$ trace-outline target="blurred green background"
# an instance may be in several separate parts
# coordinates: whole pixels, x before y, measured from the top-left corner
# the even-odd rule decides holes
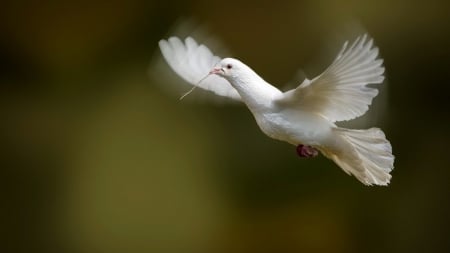
[[[0,83],[2,163],[1,252],[374,252],[450,252],[450,159],[446,149],[450,140],[450,69],[450,1],[331,0],[317,1],[140,1],[19,1],[2,1],[0,12]],[[396,159],[390,187],[365,187],[353,177],[347,176],[330,161],[322,157],[308,160],[299,159],[290,145],[269,139],[260,132],[250,114],[243,106],[182,102],[163,91],[164,79],[148,73],[152,60],[160,56],[156,42],[171,35],[175,24],[183,17],[205,24],[239,57],[269,81],[282,88],[302,66],[309,78],[319,73],[330,61],[319,61],[333,36],[331,57],[347,37],[344,27],[356,21],[374,37],[385,61],[387,81],[383,93],[386,106],[374,125],[382,127],[391,141]]]

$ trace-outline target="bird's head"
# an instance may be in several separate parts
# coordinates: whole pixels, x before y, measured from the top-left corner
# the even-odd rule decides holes
[[[232,87],[235,88],[245,103],[250,107],[256,110],[263,104],[271,101],[275,94],[281,93],[279,90],[269,84],[265,81],[249,67],[247,65],[236,59],[230,58],[224,58],[209,72],[208,76],[213,75],[217,75],[227,80]]]
[[[213,67],[206,76],[199,81],[196,86],[198,86],[201,82],[207,78],[212,75],[217,75],[228,80],[232,85],[243,80],[249,79],[249,74],[254,73],[250,68],[240,61],[236,59],[230,58],[224,58]]]
[[[246,66],[243,63],[236,59],[230,58],[224,58],[208,73],[211,74],[215,74],[225,78],[229,78],[236,77],[239,73],[243,71]]]

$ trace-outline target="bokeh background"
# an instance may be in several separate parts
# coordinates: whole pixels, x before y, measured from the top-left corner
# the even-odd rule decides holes
[[[1,158],[1,252],[350,252],[448,252],[450,248],[450,157],[447,151],[450,133],[450,64],[450,2],[437,0],[419,1],[402,0],[244,1],[140,1],[30,1],[2,1],[0,10]],[[151,71],[154,61],[160,57],[156,42],[169,36],[183,18],[205,25],[236,55],[251,66],[267,80],[282,88],[301,67],[309,78],[325,68],[343,41],[354,33],[350,27],[362,27],[374,37],[385,61],[387,80],[381,96],[375,103],[383,104],[371,125],[382,127],[391,141],[396,159],[390,187],[367,187],[347,175],[325,158],[302,160],[296,156],[294,147],[265,137],[258,129],[249,112],[243,106],[183,101],[163,90],[166,78]]]

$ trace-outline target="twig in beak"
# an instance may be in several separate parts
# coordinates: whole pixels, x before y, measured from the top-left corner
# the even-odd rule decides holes
[[[181,100],[188,95],[194,91],[194,89],[198,86],[195,86],[193,87],[187,92],[180,97],[179,100]]]
[[[194,85],[194,87],[193,87],[187,92],[180,97],[179,100],[181,100],[188,95],[194,91],[201,82],[211,75],[211,73],[208,73],[208,74]]]

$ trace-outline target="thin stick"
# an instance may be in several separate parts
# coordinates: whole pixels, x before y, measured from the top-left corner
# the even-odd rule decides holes
[[[180,97],[179,100],[181,100],[188,95],[194,91],[194,89],[198,86],[193,86],[190,90]]]
[[[194,87],[192,88],[187,92],[180,97],[179,100],[181,100],[188,95],[194,91],[197,86],[199,86],[200,83],[208,77],[210,76],[209,72],[207,75],[194,85]]]

